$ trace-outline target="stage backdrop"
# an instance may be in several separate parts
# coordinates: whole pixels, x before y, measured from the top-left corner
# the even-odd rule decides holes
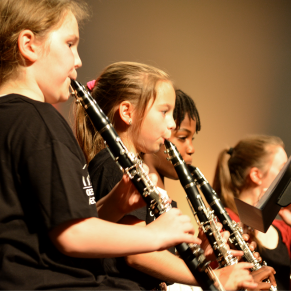
[[[133,61],[151,64],[164,70],[170,74],[177,87],[183,90],[195,100],[201,117],[202,129],[195,138],[194,143],[196,151],[193,157],[193,165],[198,166],[210,183],[212,182],[217,156],[223,148],[232,146],[240,139],[248,134],[266,134],[280,136],[285,142],[287,154],[291,154],[290,126],[291,98],[291,0],[285,0],[206,0],[87,0],[92,15],[81,30],[81,37],[79,51],[84,66],[78,70],[78,80],[84,84],[93,79],[109,64],[119,61]],[[185,194],[179,183],[166,180],[168,194],[177,201],[183,212],[192,216],[185,198]],[[68,119],[72,99],[68,102],[57,106],[63,115]]]

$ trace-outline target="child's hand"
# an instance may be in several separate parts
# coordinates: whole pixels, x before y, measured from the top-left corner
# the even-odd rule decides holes
[[[249,243],[249,248],[251,252],[252,250],[254,257],[258,260],[256,261],[261,262],[262,260],[261,256],[260,256],[259,252],[254,252],[257,246],[257,243],[255,241],[251,241],[250,239],[250,235],[246,233],[245,232],[242,236],[245,241]]]
[[[251,274],[254,279],[255,282],[259,284],[258,285],[255,289],[248,288],[249,290],[260,291],[264,291],[262,290],[269,291],[271,287],[272,286],[277,286],[277,284],[274,275],[276,273],[274,269],[272,267],[268,266],[262,266],[261,268],[257,270],[252,272]],[[271,280],[270,281],[268,284],[268,282],[264,282],[262,281],[267,279]]]
[[[186,215],[182,215],[181,211],[176,208],[171,208],[168,212],[164,213],[151,223],[146,226],[153,232],[153,239],[155,239],[161,243],[160,250],[166,249],[172,246],[174,246],[183,242],[190,243],[201,244],[201,239],[194,237],[194,228],[191,222],[190,217]]]
[[[130,212],[140,208],[146,205],[146,204],[142,197],[140,193],[136,188],[128,176],[125,174],[122,179],[116,186],[116,196],[118,199],[118,204],[120,211],[124,214],[130,213]]]
[[[127,214],[146,205],[146,204],[141,195],[137,190],[127,175],[123,175],[122,180],[118,183],[115,186],[110,192],[96,203],[96,207],[98,212],[99,218],[109,221],[113,222],[117,222]],[[157,178],[155,174],[149,176],[155,184],[157,182]]]
[[[244,289],[255,289],[258,285],[254,280],[251,274],[250,275],[250,270],[253,266],[253,264],[249,263],[241,262],[236,264],[219,269],[218,269],[214,271],[218,277],[225,290],[232,291],[238,290],[243,288]]]
[[[127,214],[131,212],[140,208],[144,207],[146,204],[143,199],[143,198],[127,175],[123,175],[122,179],[113,189],[108,196],[112,199],[116,199],[114,200],[116,206],[115,209],[118,209],[122,217]],[[149,176],[153,184],[156,185],[158,181],[157,174],[149,174]],[[144,164],[143,167],[147,175],[150,169]]]
[[[201,247],[204,251],[204,253],[207,259],[213,261],[214,259],[215,261],[217,257],[216,257],[212,247],[209,242],[207,238],[202,229],[199,229],[199,234],[198,236],[202,241]],[[230,250],[229,244],[228,243],[228,239],[230,235],[231,234],[227,231],[221,231],[222,227],[222,224],[218,222],[216,222],[216,225],[217,227],[225,244],[225,248],[230,251],[233,256],[235,256],[239,258],[242,256],[243,256],[243,251],[234,250]]]

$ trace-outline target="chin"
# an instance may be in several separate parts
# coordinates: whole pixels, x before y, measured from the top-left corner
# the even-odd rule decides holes
[[[61,94],[58,102],[64,102],[68,101],[69,97],[70,97],[70,93],[69,90]]]
[[[161,145],[158,145],[152,152],[152,153],[156,153],[160,151],[161,147]]]

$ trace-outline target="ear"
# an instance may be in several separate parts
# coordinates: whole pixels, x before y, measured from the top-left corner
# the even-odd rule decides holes
[[[131,125],[132,120],[133,116],[134,107],[132,103],[128,101],[124,101],[120,103],[119,108],[119,113],[120,117],[127,125]]]
[[[262,173],[258,168],[254,167],[250,169],[249,176],[252,182],[253,182],[258,185],[261,185],[262,183],[262,177],[263,177]]]
[[[18,40],[18,44],[19,50],[24,59],[30,62],[35,62],[38,56],[38,49],[40,46],[40,42],[36,43],[36,38],[32,31],[28,30],[23,30],[19,35]]]

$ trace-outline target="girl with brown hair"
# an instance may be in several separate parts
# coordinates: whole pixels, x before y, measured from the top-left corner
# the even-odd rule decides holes
[[[287,161],[287,155],[284,149],[284,145],[280,137],[261,135],[254,135],[243,139],[238,142],[235,147],[223,150],[219,155],[213,185],[213,187],[221,199],[227,210],[231,218],[237,222],[239,221],[238,212],[234,200],[234,196],[251,205],[255,205]],[[278,290],[290,290],[290,284],[291,230],[291,213],[288,207],[282,208],[279,214],[283,220],[274,220],[268,231],[264,233],[248,228],[248,232],[258,245],[258,250],[263,260],[265,261],[276,270],[275,278],[276,278]]]
[[[169,139],[175,127],[173,116],[176,95],[173,84],[166,73],[154,67],[138,63],[128,62],[118,62],[107,67],[96,80],[87,84],[92,96],[108,117],[128,150],[137,155],[142,155],[160,151],[165,139]],[[174,249],[135,255],[129,255],[123,258],[104,260],[104,268],[110,276],[122,276],[131,280],[143,290],[149,290],[155,288],[161,281],[182,283],[192,285],[198,284],[184,262],[174,254]],[[95,130],[83,110],[77,107],[76,118],[76,135],[89,163],[89,170],[97,200],[106,195],[121,178],[122,173],[104,146],[104,142]],[[248,270],[253,265],[245,263],[218,272],[226,289],[235,290],[239,287],[256,287]],[[148,224],[154,220],[146,207],[126,215],[119,223],[141,226]]]
[[[101,199],[102,207],[96,204],[84,156],[76,141],[71,129],[64,119],[51,104],[68,100],[70,82],[77,77],[77,69],[82,65],[77,49],[79,38],[79,22],[87,16],[87,7],[82,1],[66,0],[1,0],[0,5],[1,24],[0,29],[0,160],[0,290],[115,290],[134,289],[125,279],[111,278],[104,273],[101,257],[113,257],[165,249],[181,242],[197,242],[193,235],[194,230],[189,220],[176,211],[169,212],[148,226],[144,227],[125,226],[102,220],[102,218],[115,222],[131,210],[144,204],[128,178],[124,177],[106,198]],[[109,206],[112,214],[105,214]]]

